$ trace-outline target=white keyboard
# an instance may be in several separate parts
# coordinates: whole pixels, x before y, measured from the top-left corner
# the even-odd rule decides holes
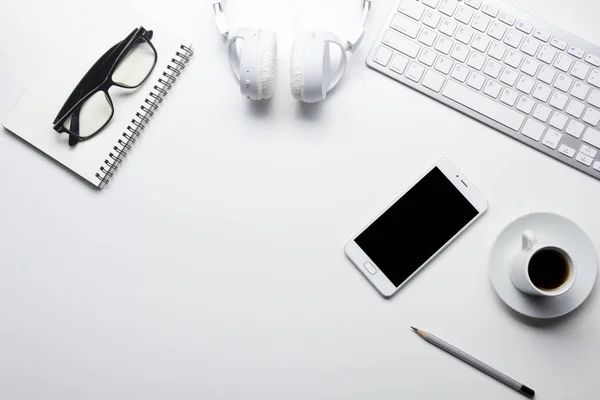
[[[600,179],[600,74],[600,48],[500,1],[464,0],[399,0],[393,7],[367,59],[369,66],[425,94],[594,177]]]

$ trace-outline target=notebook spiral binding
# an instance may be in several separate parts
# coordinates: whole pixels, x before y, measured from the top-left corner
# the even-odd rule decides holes
[[[180,48],[162,73],[160,77],[134,117],[124,133],[100,168],[96,176],[99,180],[99,188],[102,189],[110,180],[120,165],[127,153],[140,135],[175,83],[195,52],[189,47],[181,45]]]

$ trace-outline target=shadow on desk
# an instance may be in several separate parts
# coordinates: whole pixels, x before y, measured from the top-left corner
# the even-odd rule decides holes
[[[261,118],[265,118],[270,116],[269,112],[272,107],[273,99],[268,100],[250,101],[249,108],[250,112],[253,117]]]
[[[496,303],[518,321],[530,326],[537,328],[546,328],[562,326],[562,325],[570,323],[585,309],[586,309],[592,305],[597,297],[596,290],[597,283],[592,291],[592,292],[582,305],[568,314],[561,317],[550,319],[538,319],[525,316],[515,311],[503,302],[501,298],[496,293],[492,285],[491,287]]]
[[[307,121],[315,121],[319,120],[322,114],[322,109],[324,105],[321,103],[302,103],[302,102],[297,105],[297,113],[296,111],[297,116]]]
[[[319,121],[322,114],[323,102],[317,103],[308,103],[298,102],[295,105],[295,116],[306,121]],[[272,99],[268,100],[250,101],[248,108],[250,113],[253,117],[262,119],[271,117],[271,111],[273,102],[277,100]]]

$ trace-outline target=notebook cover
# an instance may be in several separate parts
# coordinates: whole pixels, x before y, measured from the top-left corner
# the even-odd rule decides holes
[[[108,180],[98,176],[101,168],[108,168],[105,162],[127,130],[136,114],[157,85],[161,88],[167,89],[158,79],[164,80],[163,72],[169,72],[168,67],[183,45],[191,48],[190,42],[174,33],[158,21],[124,2],[111,0],[85,5],[85,10],[77,15],[66,28],[61,20],[64,35],[53,45],[51,57],[44,63],[3,124],[6,128],[99,188],[103,187]],[[72,91],[93,64],[112,46],[126,37],[131,31],[140,26],[154,31],[152,42],[157,51],[158,57],[154,70],[141,87],[131,90],[114,87],[109,91],[114,104],[115,113],[108,126],[96,136],[73,147],[68,146],[68,133],[59,134],[53,130],[53,120]]]

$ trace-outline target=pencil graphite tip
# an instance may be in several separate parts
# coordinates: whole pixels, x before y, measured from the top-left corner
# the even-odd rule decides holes
[[[416,332],[418,331],[418,329],[412,326],[411,325],[411,329]]]

